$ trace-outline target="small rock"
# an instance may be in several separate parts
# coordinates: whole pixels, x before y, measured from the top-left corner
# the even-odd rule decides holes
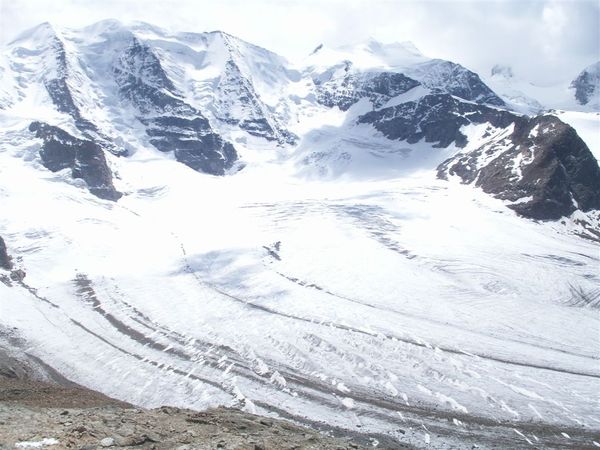
[[[115,444],[115,440],[111,437],[106,437],[108,438],[105,438],[100,441],[100,445],[105,448],[113,446]]]
[[[16,281],[21,281],[25,278],[26,274],[22,269],[16,269],[11,272],[10,275],[11,280]]]
[[[206,419],[203,415],[199,414],[194,414],[196,415],[191,415],[189,416],[185,419],[187,422],[201,424],[210,424],[210,421]]]
[[[161,412],[170,415],[175,414],[180,412],[180,409],[175,407],[163,406],[160,409]]]
[[[159,435],[158,434],[151,431],[147,431],[145,435],[146,441],[153,442],[160,442],[161,439]]]

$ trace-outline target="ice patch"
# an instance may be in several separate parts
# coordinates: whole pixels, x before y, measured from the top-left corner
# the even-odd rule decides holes
[[[344,406],[349,409],[353,409],[355,407],[355,403],[354,400],[348,397],[344,397],[341,401]]]
[[[539,412],[532,404],[528,404],[529,408],[539,417],[537,418],[543,419],[542,415]]]
[[[350,390],[344,383],[340,382],[337,385],[337,389],[342,392],[345,393],[351,392],[350,391]]]
[[[511,385],[508,386],[515,392],[530,398],[539,400],[543,400],[543,397],[536,393],[527,389],[522,388],[511,384]]]
[[[51,446],[59,444],[59,440],[52,438],[45,438],[39,441],[27,441],[17,442],[14,447],[21,448],[38,448],[47,446]]]
[[[467,408],[460,404],[454,399],[453,398],[438,392],[435,392],[435,397],[440,400],[440,401],[449,405],[452,409],[460,411],[466,414],[468,413],[468,412]]]
[[[534,445],[534,443],[524,434],[515,428],[512,429],[516,432],[514,433],[516,433],[524,438],[530,445]]]

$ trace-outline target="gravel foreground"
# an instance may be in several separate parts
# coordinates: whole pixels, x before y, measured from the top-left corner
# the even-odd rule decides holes
[[[107,448],[122,449],[175,449],[179,450],[222,449],[253,450],[312,449],[336,450],[340,449],[366,449],[353,438],[333,438],[310,429],[297,426],[285,421],[251,414],[239,410],[222,407],[201,412],[165,406],[151,410],[141,409],[71,382],[42,361],[23,351],[24,343],[12,337],[4,330],[0,330],[0,450],[25,448],[94,450]]]
[[[230,408],[218,408],[202,412],[166,407],[149,410],[140,409],[89,390],[78,387],[63,387],[44,382],[13,380],[0,378],[0,449],[26,448],[73,449],[133,448],[138,449],[237,449],[241,450],[294,449],[358,449],[363,447],[346,439],[330,438],[311,430],[302,428],[283,421],[254,415]]]

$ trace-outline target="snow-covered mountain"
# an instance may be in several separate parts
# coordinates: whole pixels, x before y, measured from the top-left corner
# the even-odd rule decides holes
[[[600,170],[593,126],[579,127],[581,110],[538,114],[547,108],[494,86],[516,86],[511,69],[497,68],[489,80],[454,62],[428,58],[409,43],[384,44],[371,40],[334,49],[321,45],[298,64],[223,32],[197,33],[170,32],[145,23],[125,24],[110,19],[81,29],[61,29],[46,23],[24,33],[2,50],[0,68],[0,342],[21,343],[23,350],[80,384],[146,407],[164,404],[200,408],[222,404],[289,419],[333,432],[356,433],[369,445],[448,448],[548,446],[571,447],[599,446],[596,395],[600,388],[597,340],[599,298]]]
[[[501,97],[509,108],[524,114],[533,115],[552,110],[562,110],[595,113],[600,112],[600,105],[598,101],[600,79],[598,75],[599,62],[586,67],[574,80],[565,80],[549,84],[536,84],[522,78],[515,74],[510,66],[499,64],[493,67],[489,76],[484,77],[484,81]]]
[[[599,61],[587,67],[573,80],[570,86],[574,91],[574,95],[577,101],[582,105],[586,105],[597,110],[600,110],[600,61]]]
[[[504,102],[482,82],[478,75],[453,62],[425,57],[411,42],[383,44],[371,39],[363,43],[331,50],[320,45],[304,62],[308,67],[308,71],[318,87],[319,94],[327,96],[327,91],[339,91],[350,86],[355,91],[356,78],[362,78],[361,88],[365,89],[365,78],[373,79],[375,93],[381,94],[383,80],[402,74],[410,78],[431,91],[448,93],[467,100],[499,106],[503,106]],[[392,89],[388,94],[389,98],[404,92]],[[342,98],[342,107],[346,106]]]

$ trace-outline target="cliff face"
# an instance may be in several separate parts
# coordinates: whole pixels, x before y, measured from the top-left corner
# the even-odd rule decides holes
[[[577,78],[573,80],[570,87],[574,90],[574,94],[577,101],[582,105],[586,105],[594,103],[597,105],[600,94],[600,61],[587,67],[579,74]]]
[[[540,220],[555,220],[569,215],[579,208],[583,212],[600,209],[600,169],[595,158],[573,128],[553,116],[539,116],[534,118],[515,117],[514,126],[510,134],[489,142],[475,150],[464,154],[460,153],[442,164],[438,169],[438,175],[442,178],[457,176],[465,183],[472,183],[498,198],[511,202],[508,206],[524,217]]]
[[[123,195],[115,189],[113,182],[113,176],[101,145],[91,140],[76,138],[60,128],[40,122],[33,122],[28,129],[38,138],[42,139],[42,144],[40,155],[43,165],[53,173],[65,169],[70,169],[72,178],[83,179],[86,183],[90,192],[99,198],[116,201]]]
[[[10,256],[8,255],[6,246],[4,241],[1,236],[0,239],[0,268],[7,270],[9,270],[12,268],[12,264]]]

